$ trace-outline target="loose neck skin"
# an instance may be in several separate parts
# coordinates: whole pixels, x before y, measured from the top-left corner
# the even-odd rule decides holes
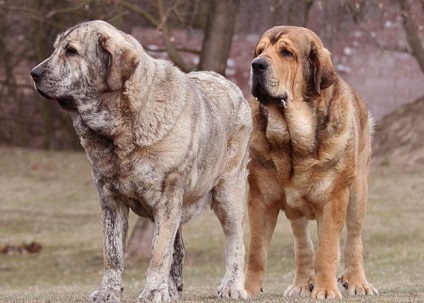
[[[302,95],[298,96],[294,96],[287,103],[287,107],[273,105],[268,109],[279,117],[276,121],[284,124],[289,136],[290,143],[293,148],[293,154],[301,156],[311,156],[319,159],[323,157],[318,149],[318,141],[322,141],[324,137],[330,136],[343,136],[347,132],[346,125],[351,124],[344,120],[345,114],[330,115],[330,108],[336,105],[334,102],[344,102],[345,104],[336,106],[347,113],[349,106],[348,101],[338,100],[333,100],[333,95],[336,90],[340,89],[340,84],[337,80],[333,85],[321,91],[320,95],[311,96],[308,100],[304,100]]]
[[[82,105],[78,108],[82,121],[93,131],[98,134],[113,139],[115,146],[129,148],[149,146],[158,142],[170,131],[175,124],[185,105],[185,98],[178,95],[178,91],[184,91],[187,84],[186,76],[175,67],[166,61],[153,59],[141,50],[140,57],[140,62],[134,73],[123,85],[121,89],[101,94],[81,101]],[[93,108],[91,104],[98,105]]]

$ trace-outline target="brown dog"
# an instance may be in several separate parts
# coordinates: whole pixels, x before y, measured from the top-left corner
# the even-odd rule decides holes
[[[250,227],[250,243],[245,286],[250,296],[256,295],[263,288],[263,279],[270,241],[280,210],[284,210],[291,223],[295,241],[296,273],[293,284],[284,292],[287,297],[309,295],[312,288],[312,298],[340,298],[336,277],[339,255],[339,242],[342,229],[347,224],[347,233],[344,249],[345,272],[338,279],[351,295],[377,295],[377,291],[366,279],[363,266],[363,250],[361,234],[367,200],[367,178],[371,153],[371,134],[373,122],[360,95],[335,73],[328,50],[324,48],[318,36],[306,28],[279,26],[266,31],[257,44],[251,71],[251,91],[258,101],[250,102],[253,111],[254,127],[251,142],[249,209]],[[317,220],[319,244],[315,255],[307,224],[309,220]]]

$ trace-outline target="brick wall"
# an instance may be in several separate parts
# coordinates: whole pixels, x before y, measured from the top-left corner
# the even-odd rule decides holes
[[[338,61],[344,61],[342,65],[350,67],[350,72],[340,72],[341,76],[361,93],[369,108],[376,118],[380,118],[402,104],[411,102],[424,95],[424,76],[414,58],[406,53],[376,50],[368,48],[362,50],[354,48],[349,56],[344,56]]]

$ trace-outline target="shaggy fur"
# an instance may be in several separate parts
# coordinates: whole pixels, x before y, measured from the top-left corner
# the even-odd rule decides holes
[[[143,302],[151,301],[160,302],[178,299],[182,290],[182,266],[184,251],[180,226],[197,214],[207,205],[211,206],[221,222],[226,238],[225,256],[226,272],[218,291],[219,297],[243,298],[247,296],[244,286],[244,254],[243,234],[247,193],[247,176],[248,146],[252,125],[249,105],[235,85],[214,72],[196,72],[185,74],[168,62],[151,58],[134,38],[101,21],[93,21],[77,25],[58,36],[53,54],[31,71],[37,91],[45,98],[55,100],[71,115],[74,127],[87,154],[99,192],[104,234],[104,275],[100,287],[90,296],[93,302],[120,302],[122,288],[123,260],[128,224],[128,214],[130,207],[136,214],[154,219],[155,229],[145,287],[139,298]]]
[[[295,240],[296,274],[292,285],[287,288],[284,295],[291,297],[309,295],[312,289],[312,298],[341,298],[337,285],[336,272],[338,266],[340,233],[346,224],[347,234],[344,249],[345,270],[338,279],[351,295],[377,294],[377,290],[366,280],[363,265],[363,252],[361,233],[367,200],[367,178],[371,150],[370,133],[373,123],[364,103],[358,93],[335,74],[328,49],[324,48],[320,39],[312,32],[304,28],[279,26],[266,31],[257,44],[251,72],[251,91],[259,102],[252,100],[254,127],[251,144],[251,156],[249,181],[250,185],[248,204],[250,224],[250,241],[245,286],[250,296],[256,295],[263,288],[263,279],[270,241],[280,209],[284,211],[291,224]],[[316,220],[318,225],[318,247],[315,254],[308,230],[308,220]]]

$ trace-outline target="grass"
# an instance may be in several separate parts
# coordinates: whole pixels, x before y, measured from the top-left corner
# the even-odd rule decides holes
[[[102,274],[102,241],[99,210],[96,191],[93,184],[89,167],[83,153],[32,151],[0,147],[0,202],[0,244],[18,244],[35,240],[43,245],[40,254],[0,255],[0,302],[86,302],[88,295],[99,285]],[[373,168],[370,178],[370,196],[364,234],[366,272],[369,280],[378,288],[381,296],[360,298],[345,297],[342,302],[424,302],[424,214],[422,205],[424,194],[424,171],[420,168],[396,168],[387,166]],[[205,210],[199,217],[183,227],[186,247],[184,302],[223,302],[215,298],[215,291],[224,272],[224,237],[217,219],[209,210]],[[294,277],[293,242],[288,222],[282,212],[272,242],[265,284],[265,293],[253,302],[309,302],[309,299],[285,299],[282,294]],[[143,288],[147,262],[126,262],[124,302],[134,302]],[[131,216],[131,226],[137,217]]]

